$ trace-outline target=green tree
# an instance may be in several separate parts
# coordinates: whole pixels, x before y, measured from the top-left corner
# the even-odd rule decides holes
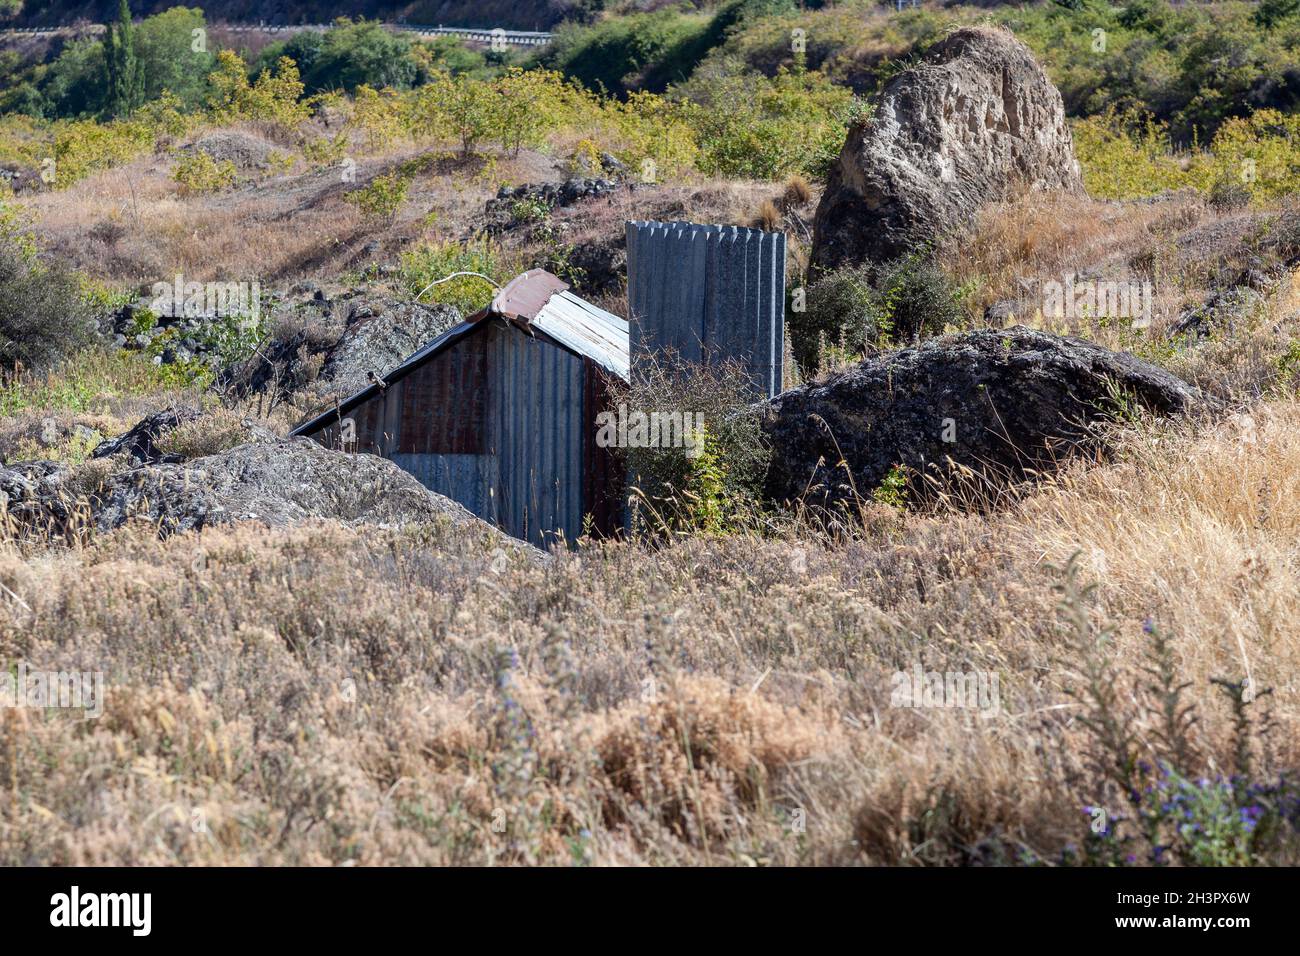
[[[139,65],[142,102],[155,99],[167,90],[174,94],[188,110],[201,105],[206,91],[206,77],[212,68],[215,56],[208,50],[204,14],[201,9],[177,6],[143,20],[134,30],[135,55]]]
[[[144,101],[142,78],[139,61],[136,54],[136,44],[128,0],[119,0],[119,13],[117,25],[109,24],[104,41],[104,55],[106,71],[106,112],[113,117],[127,115]]]
[[[376,89],[387,87],[399,90],[411,88],[420,72],[411,54],[412,43],[408,36],[392,32],[376,21],[353,21],[340,17],[328,32],[302,31],[283,44],[272,45],[261,53],[260,64],[269,67],[285,55],[297,63],[307,94],[340,89],[351,92],[364,84]]]
[[[1258,24],[1266,29],[1271,29],[1280,22],[1295,15],[1300,9],[1300,0],[1262,0],[1255,14],[1255,19]]]
[[[104,82],[106,67],[105,55],[106,43],[88,38],[71,41],[49,68],[41,86],[47,105],[47,115],[59,118],[82,118],[100,114],[106,107],[106,86]]]

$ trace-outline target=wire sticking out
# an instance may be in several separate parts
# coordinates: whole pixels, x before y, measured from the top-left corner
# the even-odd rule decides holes
[[[417,300],[433,287],[459,277],[470,276],[480,278],[492,285],[494,288],[500,290],[501,287],[493,280],[487,276],[481,273],[470,271],[461,271],[450,274],[446,277],[432,282],[418,293],[414,298]]]

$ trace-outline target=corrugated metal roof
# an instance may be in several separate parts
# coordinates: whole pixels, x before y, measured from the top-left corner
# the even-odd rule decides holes
[[[521,274],[500,290],[489,305],[431,341],[383,376],[385,387],[403,378],[443,349],[479,328],[484,321],[495,318],[509,323],[529,334],[539,332],[574,354],[590,359],[624,381],[629,377],[629,322],[589,303],[568,291],[568,285],[547,271],[538,269]],[[293,435],[308,435],[332,423],[381,391],[380,383],[374,383],[341,403],[305,422],[293,431]]]
[[[625,380],[629,377],[629,322],[591,304],[567,291],[562,291],[552,296],[531,322],[529,327],[539,330],[572,351],[589,358],[607,370]]]
[[[500,317],[524,326],[533,320],[546,305],[553,295],[569,288],[569,284],[544,270],[534,269],[517,276],[498,291],[488,306],[481,310],[468,320],[472,322],[491,316]]]

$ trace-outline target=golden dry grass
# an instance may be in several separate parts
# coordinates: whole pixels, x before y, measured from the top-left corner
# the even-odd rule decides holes
[[[1127,708],[1151,617],[1169,634],[1202,720],[1195,733],[1206,774],[1228,771],[1229,716],[1208,678],[1251,676],[1274,689],[1273,766],[1295,767],[1300,725],[1300,405],[1278,401],[1218,425],[1144,426],[1129,432],[1113,464],[1069,467],[1058,479],[992,515],[891,515],[849,541],[793,532],[781,538],[688,539],[668,546],[596,545],[537,564],[518,557],[494,564],[490,541],[443,528],[352,530],[322,523],[275,531],[247,525],[157,541],[149,529],[123,530],[78,550],[7,548],[0,561],[0,659],[50,668],[104,670],[110,690],[102,719],[20,709],[0,712],[0,861],[7,863],[544,863],[553,864],[990,862],[1027,849],[1050,859],[1084,829],[1079,807],[1096,799],[1077,704],[1067,693],[1079,666],[1055,609],[1056,566],[1078,551],[1084,576],[1099,583],[1089,617],[1116,626],[1113,651]],[[1001,677],[1001,712],[985,719],[968,710],[890,707],[890,676],[920,659],[929,670],[993,670]],[[1150,718],[1138,716],[1145,747]]]
[[[1153,274],[1162,259],[1168,259],[1174,236],[1194,224],[1214,217],[1200,197],[1176,196],[1161,202],[1124,203],[1095,200],[1087,197],[1033,193],[983,208],[971,230],[940,245],[940,261],[959,283],[976,286],[969,305],[979,312],[996,301],[1021,297],[1034,283],[1046,280],[1062,281],[1065,274],[1098,269],[1107,279],[1128,276],[1160,280],[1158,292],[1179,281],[1179,275]],[[1159,302],[1157,311],[1168,312],[1183,302],[1180,287],[1170,293],[1171,302]]]

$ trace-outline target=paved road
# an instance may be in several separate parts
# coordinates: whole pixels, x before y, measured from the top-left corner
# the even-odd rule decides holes
[[[505,30],[498,28],[449,27],[398,23],[387,23],[387,28],[424,36],[452,36],[493,46],[543,46],[549,44],[553,36],[550,32]],[[256,24],[231,24],[217,23],[209,25],[214,28],[236,32],[300,32],[306,30],[322,31],[334,28],[333,24],[276,25]],[[0,35],[51,35],[74,29],[69,27],[32,27],[0,30]],[[103,30],[103,25],[91,25],[90,30]]]

